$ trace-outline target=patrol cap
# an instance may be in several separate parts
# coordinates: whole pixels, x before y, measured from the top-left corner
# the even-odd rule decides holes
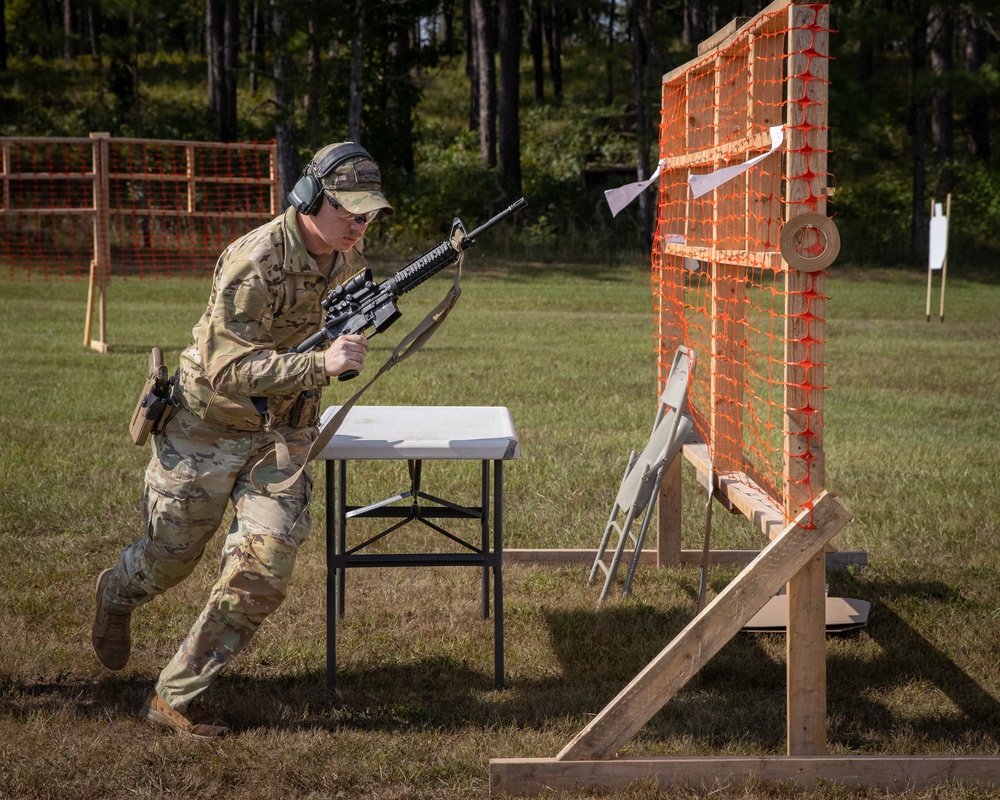
[[[380,209],[387,214],[393,214],[394,210],[381,192],[381,179],[378,165],[362,147],[348,141],[328,145],[317,152],[312,159],[312,166],[325,191],[350,213],[364,214]],[[341,147],[343,155],[336,152]]]

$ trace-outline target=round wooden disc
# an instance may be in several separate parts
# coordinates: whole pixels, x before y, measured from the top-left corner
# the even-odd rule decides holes
[[[782,257],[791,268],[805,272],[815,272],[825,269],[831,265],[839,253],[840,247],[840,238],[838,229],[831,219],[823,215],[815,213],[805,213],[794,217],[783,225],[780,235],[779,246]]]

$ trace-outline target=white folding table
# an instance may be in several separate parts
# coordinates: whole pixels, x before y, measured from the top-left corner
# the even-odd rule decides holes
[[[509,409],[502,407],[404,406],[355,406],[317,458],[327,461],[326,477],[327,605],[327,685],[332,688],[336,685],[336,618],[345,614],[345,573],[348,568],[431,566],[479,566],[482,570],[482,617],[490,618],[489,571],[493,570],[494,664],[496,689],[503,688],[503,462],[519,457],[519,446]],[[351,460],[407,460],[411,485],[404,491],[367,506],[352,505],[348,498],[347,462]],[[480,506],[471,507],[457,504],[422,491],[422,462],[426,460],[477,460],[481,462]],[[412,553],[364,552],[369,546],[410,521],[419,521],[461,546],[461,551]],[[398,520],[386,530],[348,548],[347,521],[360,518],[380,518]],[[480,519],[480,543],[465,541],[429,519]],[[324,412],[320,426],[327,425],[339,408],[331,407]]]

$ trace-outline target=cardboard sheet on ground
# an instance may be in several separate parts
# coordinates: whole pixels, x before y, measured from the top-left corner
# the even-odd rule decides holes
[[[867,601],[852,598],[826,597],[826,631],[831,634],[863,628],[867,623],[871,604]],[[787,594],[782,593],[774,597],[744,626],[744,630],[754,632],[782,632],[786,630],[788,613]]]

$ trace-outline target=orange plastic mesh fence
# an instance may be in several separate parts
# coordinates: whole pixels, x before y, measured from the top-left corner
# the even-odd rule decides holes
[[[824,488],[823,454],[824,286],[826,272],[790,269],[779,246],[783,226],[800,214],[826,212],[828,6],[774,3],[723,42],[663,78],[659,156],[664,162],[659,183],[658,218],[652,258],[652,286],[657,316],[657,347],[661,387],[678,344],[692,348],[698,361],[689,396],[696,432],[707,443],[713,470],[763,492],[788,520],[812,504]],[[772,148],[771,128],[779,126],[784,142],[754,166],[696,199],[688,176],[707,175],[768,153]]]
[[[94,137],[90,138],[1,138],[0,197],[0,266],[10,279],[77,280],[88,274],[92,261],[98,261],[105,274],[146,278],[166,276],[207,276],[224,247],[244,232],[269,219],[280,211],[274,165],[274,144],[229,144]]]

